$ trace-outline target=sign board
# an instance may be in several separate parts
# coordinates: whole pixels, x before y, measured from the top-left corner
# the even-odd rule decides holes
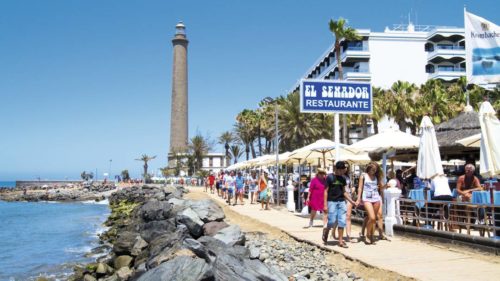
[[[300,85],[300,112],[313,113],[333,113],[356,114],[372,114],[373,101],[372,96],[372,89],[371,84],[366,82],[348,81],[324,80],[318,80],[302,79]]]

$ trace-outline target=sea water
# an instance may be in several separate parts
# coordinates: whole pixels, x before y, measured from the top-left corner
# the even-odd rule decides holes
[[[39,276],[47,276],[57,280],[64,280],[76,264],[91,262],[96,257],[85,257],[90,250],[99,245],[97,234],[104,231],[103,223],[109,214],[108,204],[75,203],[23,202],[0,202],[0,280],[34,280]]]
[[[0,187],[14,187],[16,186],[16,182],[14,181],[0,181]]]

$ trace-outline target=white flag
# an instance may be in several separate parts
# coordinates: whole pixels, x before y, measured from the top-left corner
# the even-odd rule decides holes
[[[466,47],[466,71],[468,83],[479,84],[500,83],[500,30],[497,25],[483,18],[467,12],[464,10],[465,39]]]

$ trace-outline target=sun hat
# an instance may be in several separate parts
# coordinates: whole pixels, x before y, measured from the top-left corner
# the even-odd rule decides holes
[[[263,168],[262,171],[265,173],[269,174],[269,170],[267,168]]]
[[[318,173],[326,174],[326,170],[320,167],[317,168],[317,173],[320,174]]]

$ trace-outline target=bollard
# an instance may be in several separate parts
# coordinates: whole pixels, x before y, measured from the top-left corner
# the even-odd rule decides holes
[[[399,215],[399,209],[396,205],[396,200],[400,197],[402,191],[394,187],[390,187],[384,191],[384,196],[385,200],[384,209],[385,221],[384,219],[385,227],[385,231],[386,235],[390,236],[394,236],[393,225],[398,223],[398,219],[396,215],[398,213]]]
[[[288,181],[287,190],[287,208],[290,212],[294,212],[295,210],[294,191],[294,187],[291,180]]]

